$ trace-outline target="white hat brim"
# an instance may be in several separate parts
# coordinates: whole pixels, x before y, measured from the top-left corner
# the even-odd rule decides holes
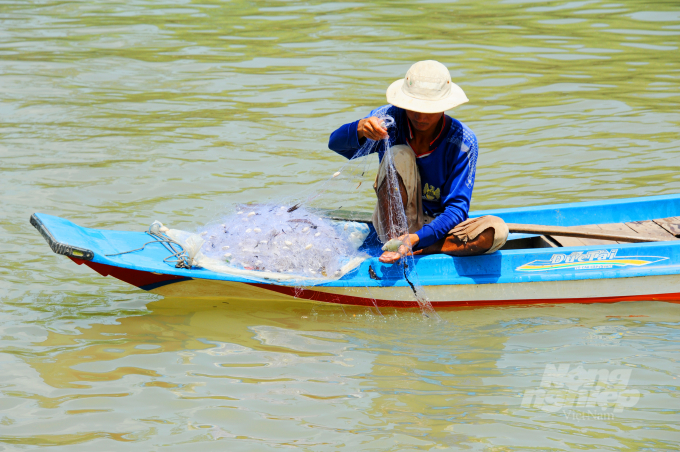
[[[451,90],[449,94],[446,98],[434,101],[415,98],[408,95],[402,90],[405,79],[399,79],[391,84],[388,88],[386,94],[387,102],[397,107],[422,113],[437,113],[449,110],[469,101],[462,89],[456,84],[451,82]]]

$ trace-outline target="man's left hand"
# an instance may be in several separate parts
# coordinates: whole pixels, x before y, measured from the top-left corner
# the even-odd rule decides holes
[[[416,246],[419,241],[419,237],[415,234],[406,234],[399,237],[398,238],[399,241],[400,239],[403,243],[399,248],[398,252],[386,251],[380,256],[379,261],[383,263],[396,263],[404,256],[412,255],[412,248]]]

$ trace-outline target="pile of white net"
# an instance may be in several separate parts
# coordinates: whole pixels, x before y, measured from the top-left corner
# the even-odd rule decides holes
[[[368,225],[354,222],[338,222],[327,219],[303,207],[281,205],[261,204],[257,205],[238,205],[234,213],[224,218],[220,222],[203,227],[198,234],[202,242],[194,260],[197,265],[218,272],[236,274],[244,277],[283,280],[318,279],[330,280],[340,278],[370,256],[358,250],[370,232]],[[196,235],[181,231],[171,230],[166,233],[181,244],[198,241]]]

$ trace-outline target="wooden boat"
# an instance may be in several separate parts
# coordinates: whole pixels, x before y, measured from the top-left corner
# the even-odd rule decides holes
[[[654,243],[630,243],[553,235],[511,234],[503,249],[493,254],[469,257],[438,255],[416,257],[414,261],[419,280],[433,307],[549,303],[582,303],[648,300],[680,302],[680,216],[680,195],[661,196],[493,210],[472,213],[471,217],[489,214],[501,217],[508,223],[527,223],[568,227],[592,224],[590,228],[658,238]],[[42,234],[55,253],[67,256],[77,264],[84,264],[104,276],[112,276],[147,291],[174,297],[211,297],[223,299],[276,300],[308,300],[317,302],[372,306],[416,307],[417,303],[400,265],[383,264],[378,261],[379,245],[373,232],[366,240],[363,248],[373,256],[339,280],[301,287],[279,282],[262,282],[196,268],[189,269],[177,268],[164,262],[169,252],[162,246],[147,246],[143,251],[115,256],[105,256],[140,247],[150,239],[147,233],[83,228],[59,217],[36,213],[30,221]]]

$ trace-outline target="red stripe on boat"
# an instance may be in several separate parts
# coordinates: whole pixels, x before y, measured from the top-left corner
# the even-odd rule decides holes
[[[680,302],[680,293],[665,294],[607,297],[579,298],[544,299],[495,300],[448,301],[437,301],[431,303],[434,308],[446,307],[502,306],[511,305],[550,304],[575,303],[585,304],[592,303],[609,303],[627,301],[653,301]],[[403,301],[365,298],[322,292],[306,289],[251,283],[251,285],[278,293],[308,300],[328,303],[363,306],[393,307],[406,308],[419,306],[418,301]]]
[[[431,303],[435,308],[448,307],[503,306],[512,305],[553,304],[572,303],[609,303],[627,301],[651,301],[680,302],[680,293],[671,293],[669,294],[659,294],[607,297],[544,299],[497,300],[437,301]],[[243,283],[256,287],[296,298],[327,303],[361,306],[395,307],[400,308],[414,308],[419,306],[416,301],[408,301],[375,299],[336,294],[307,289],[256,283]],[[111,276],[145,290],[151,290],[159,286],[192,279],[188,277],[164,274],[157,274],[145,271],[122,268],[69,257],[79,265],[85,264],[103,276]]]
[[[301,288],[254,283],[249,283],[249,285],[290,296],[303,299],[328,303],[351,305],[364,306],[395,307],[406,308],[419,306],[416,301],[380,300],[376,299],[350,296],[330,293]],[[434,303],[439,306],[441,302]]]
[[[163,274],[155,274],[150,272],[123,268],[83,260],[70,257],[69,258],[79,265],[85,264],[103,276],[111,276],[123,281],[134,286],[148,290],[167,284],[181,281],[191,279],[183,276]]]

